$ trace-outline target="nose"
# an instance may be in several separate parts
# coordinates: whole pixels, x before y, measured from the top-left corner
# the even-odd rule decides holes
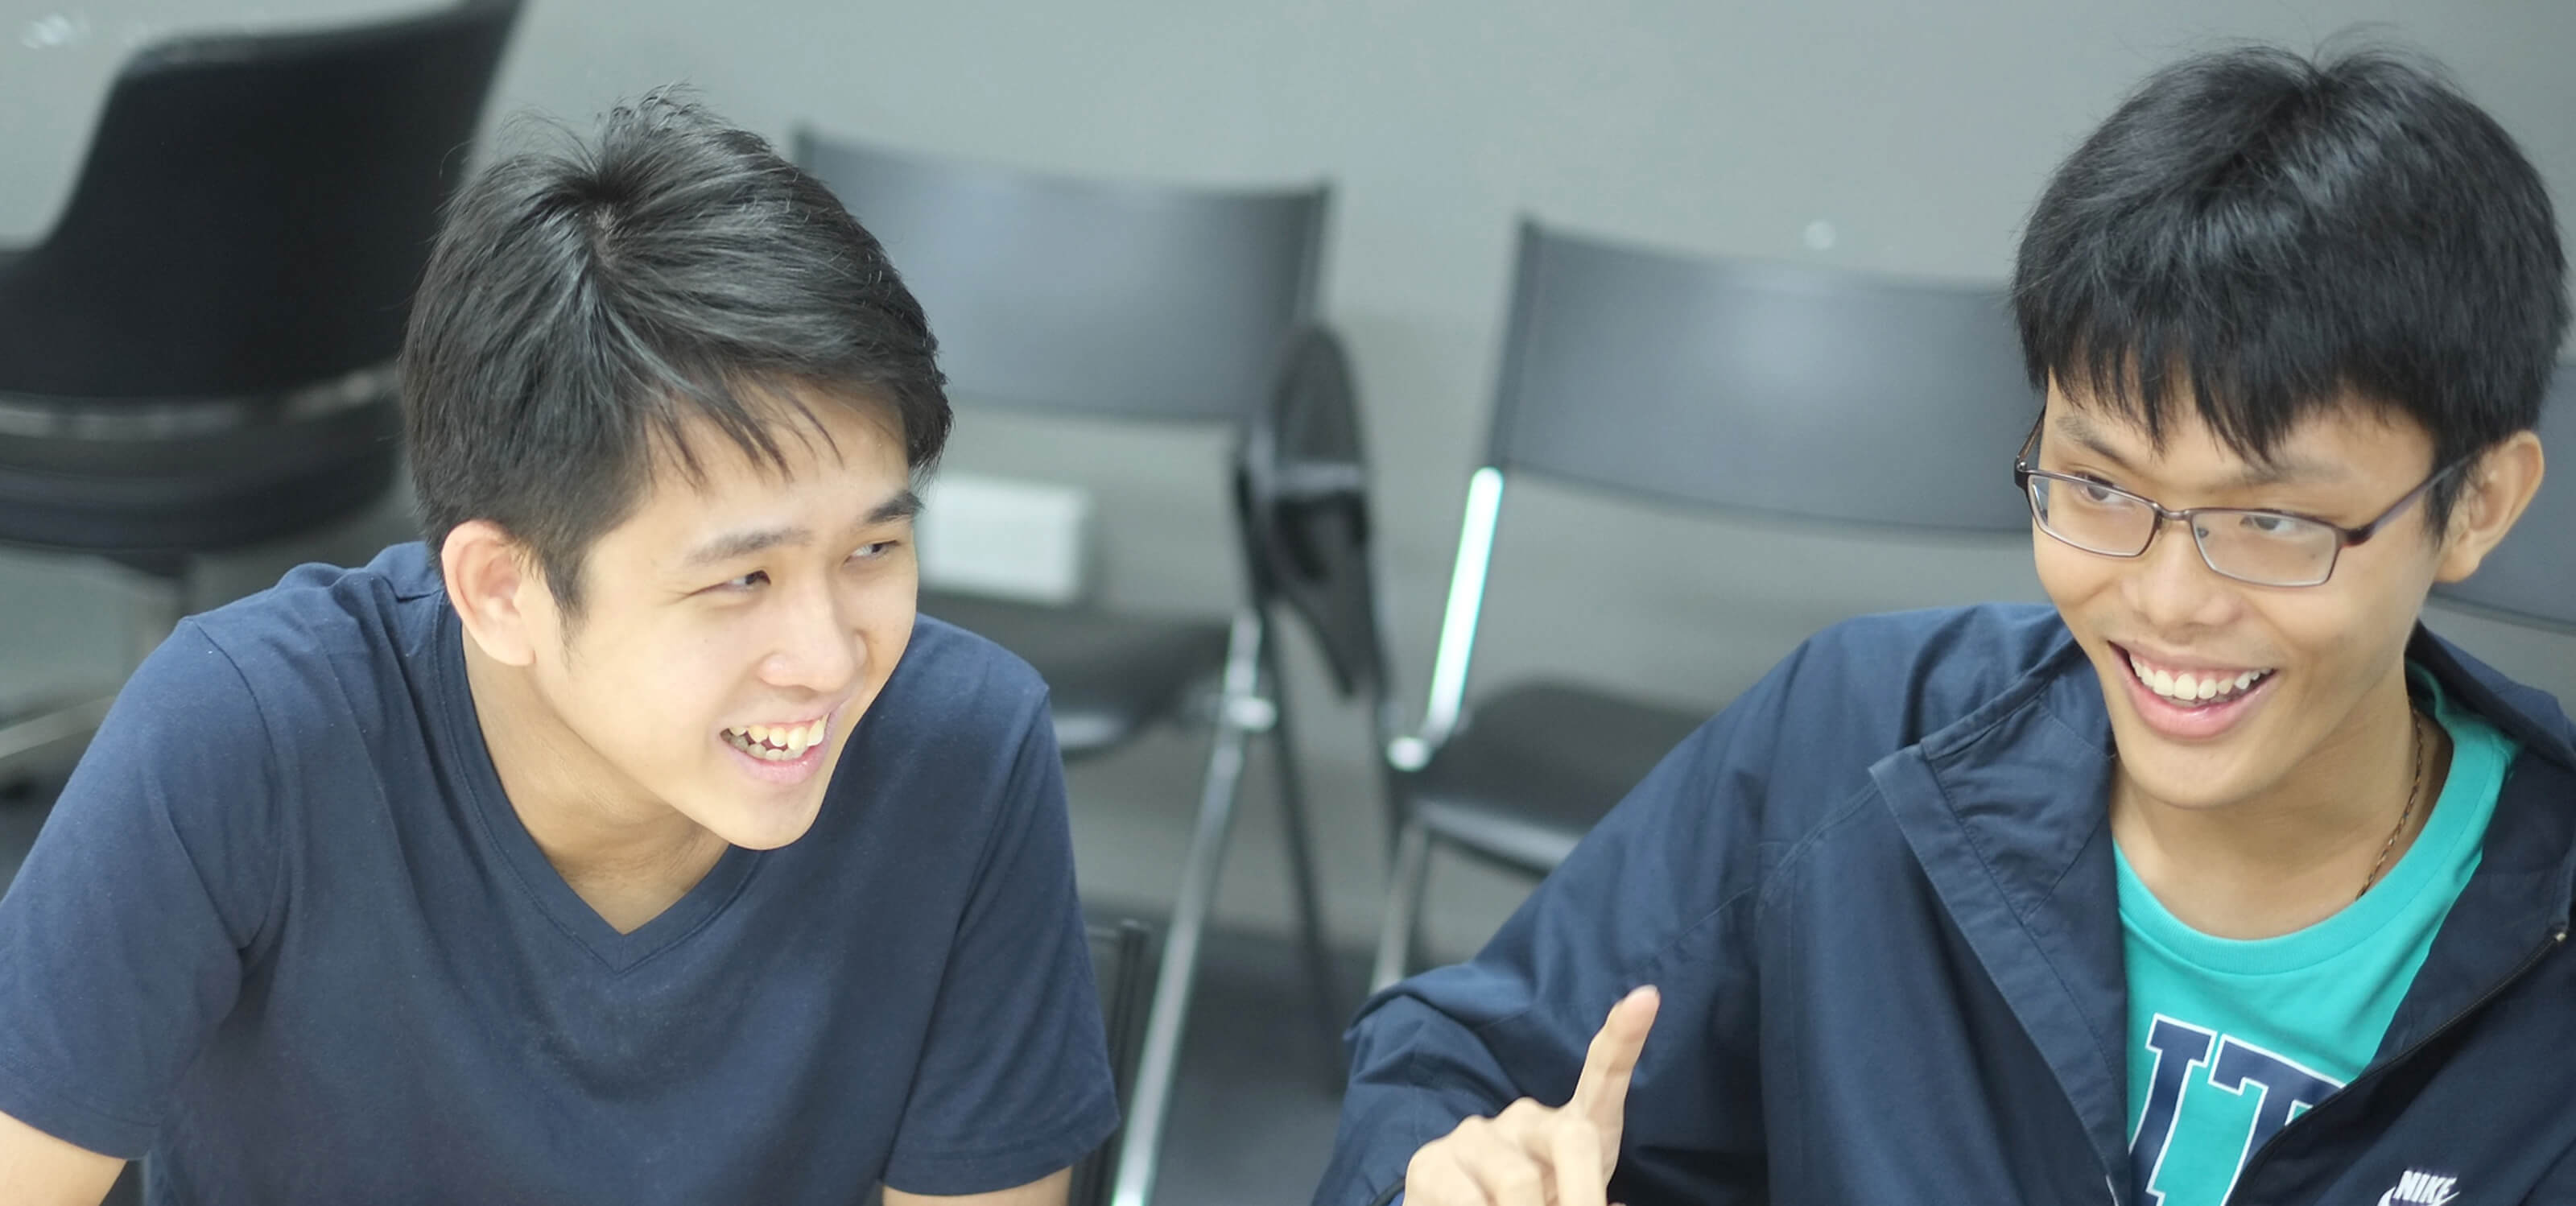
[[[849,685],[859,670],[861,636],[846,603],[827,584],[817,583],[789,598],[780,598],[773,647],[760,663],[761,680],[773,686],[805,689],[821,695],[838,694]]]
[[[2124,592],[2133,611],[2154,630],[2169,632],[2222,624],[2234,597],[2234,583],[2208,566],[2195,542],[2189,520],[2164,520],[2146,551],[2133,561],[2123,579]]]

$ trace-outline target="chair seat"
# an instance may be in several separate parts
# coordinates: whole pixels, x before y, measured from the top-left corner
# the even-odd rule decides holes
[[[1541,874],[1553,869],[1593,826],[1706,718],[1705,713],[1611,694],[1581,686],[1544,682],[1513,686],[1475,703],[1464,724],[1408,783],[1416,815],[1436,834],[1490,857]]]
[[[1029,662],[1048,683],[1058,744],[1066,758],[1102,752],[1124,743],[1146,724],[1176,714],[1194,685],[1221,672],[1228,649],[1229,624],[1226,620],[1143,616],[1085,607],[1052,607],[925,590],[920,611],[992,640]]]
[[[95,439],[63,434],[27,435],[0,421],[0,543],[50,550],[133,556],[217,551],[277,539],[341,519],[381,497],[394,481],[398,462],[399,414],[389,394],[319,415],[230,425],[168,438]]]

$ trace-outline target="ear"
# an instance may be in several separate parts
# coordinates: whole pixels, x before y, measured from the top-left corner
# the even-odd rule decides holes
[[[441,547],[441,568],[449,600],[459,614],[464,630],[486,656],[505,665],[524,667],[532,664],[539,644],[552,629],[555,617],[552,595],[524,548],[495,523],[475,519],[452,528]]]
[[[2461,472],[2468,478],[2450,518],[2436,572],[2437,581],[2455,582],[2469,577],[2511,530],[2538,491],[2545,469],[2542,446],[2535,433],[2525,430],[2496,445]]]

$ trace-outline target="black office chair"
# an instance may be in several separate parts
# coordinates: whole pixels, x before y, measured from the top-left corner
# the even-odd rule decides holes
[[[136,625],[138,656],[165,637],[184,605],[185,570],[193,555],[282,537],[346,517],[387,490],[398,458],[392,365],[444,200],[466,171],[467,149],[520,0],[474,0],[423,16],[329,31],[188,37],[142,51],[117,76],[65,211],[42,243],[0,251],[0,544],[108,558],[138,572],[154,598]],[[94,732],[107,700],[91,699],[0,725],[0,779],[21,759],[57,756]]]
[[[1815,267],[1700,260],[1615,245],[1523,223],[1487,459],[1473,474],[1421,728],[1389,742],[1400,828],[1373,981],[1381,988],[1409,971],[1431,847],[1437,842],[1532,875],[1553,870],[1595,822],[1706,717],[1576,682],[1534,681],[1488,691],[1468,708],[1466,682],[1508,473],[1524,473],[1617,495],[1758,517],[2028,537],[2027,507],[1996,476],[2037,409],[2001,289],[1905,281]]]
[[[1089,418],[1236,429],[1265,395],[1289,333],[1312,316],[1328,190],[1236,191],[1078,181],[862,146],[799,130],[794,158],[825,182],[880,241],[927,311],[958,399]],[[1278,732],[1275,661],[1259,610],[1247,604],[1230,619],[1134,615],[1095,607],[1048,607],[928,591],[921,610],[992,638],[1031,662],[1050,684],[1057,741],[1069,761],[1119,748],[1155,722],[1187,717],[1210,679],[1219,684],[1211,752],[1147,1024],[1135,1098],[1118,1163],[1116,1206],[1144,1206],[1151,1193],[1201,942],[1231,826],[1248,738]],[[1330,971],[1303,808],[1291,757],[1277,761],[1306,960],[1319,977]]]
[[[2576,634],[2576,363],[2561,363],[2554,374],[2538,430],[2546,455],[2553,457],[2537,495],[2506,540],[2491,552],[2475,574],[2463,582],[2436,585],[2435,600],[2471,613],[2542,630]]]

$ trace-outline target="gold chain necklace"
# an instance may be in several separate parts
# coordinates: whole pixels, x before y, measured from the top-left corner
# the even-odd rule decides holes
[[[2424,766],[2422,716],[2410,705],[2409,710],[2413,757],[2413,782],[2407,802],[2361,889],[2356,895],[2356,902],[2375,884],[2417,804],[2422,786]]]

